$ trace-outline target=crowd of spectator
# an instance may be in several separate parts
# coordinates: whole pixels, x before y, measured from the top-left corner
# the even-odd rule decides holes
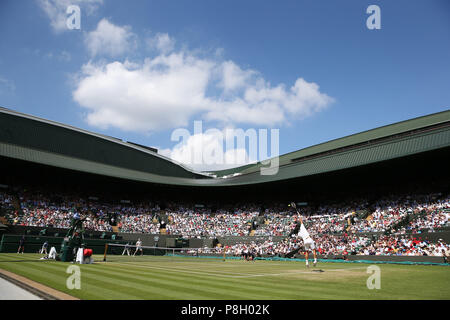
[[[436,229],[444,227],[449,224],[450,218],[449,200],[448,198],[444,200],[439,200],[432,204],[424,207],[421,215],[416,219],[412,221],[404,228],[400,231],[420,231],[424,229],[427,229],[432,232]]]
[[[435,213],[438,209],[449,208],[450,200],[448,196],[444,199],[439,199],[441,195],[439,194],[433,193],[426,195],[410,195],[403,197],[390,197],[377,201],[375,209],[368,219],[362,219],[358,221],[358,223],[352,225],[351,229],[356,232],[383,232],[388,230],[407,216],[413,214],[417,214],[423,211],[430,215]],[[446,223],[445,221],[439,226],[443,226],[448,222],[448,218]]]
[[[77,212],[88,217],[84,224],[85,229],[100,231],[112,231],[112,225],[117,225],[121,232],[140,233],[158,233],[163,224],[167,234],[176,234],[184,237],[213,238],[223,236],[245,236],[250,234],[252,224],[257,220],[263,223],[254,226],[251,234],[257,236],[286,236],[291,232],[299,218],[298,213],[287,207],[274,206],[262,209],[255,204],[226,210],[219,208],[212,212],[209,208],[172,204],[165,211],[163,221],[154,218],[160,211],[158,205],[147,202],[128,204],[113,204],[62,195],[49,195],[39,192],[22,191],[18,195],[21,212],[17,210],[9,210],[8,218],[12,224],[27,226],[69,228],[73,214]],[[380,199],[370,208],[366,201],[311,207],[301,207],[300,212],[311,233],[315,235],[340,234],[344,232],[352,233],[385,232],[409,215],[418,215],[408,225],[397,231],[402,231],[430,229],[434,230],[448,225],[449,219],[450,198],[437,194],[427,194],[393,198],[391,197]],[[10,208],[13,201],[12,196],[0,192],[1,206]],[[368,212],[365,218],[359,212]]]
[[[14,200],[12,195],[2,192],[0,192],[0,208],[4,209],[5,210],[12,210],[14,209],[13,202]]]
[[[450,253],[450,245],[445,243],[441,239],[436,243],[431,242],[426,239],[395,236],[391,235],[382,236],[362,249],[358,254],[373,255],[387,255],[426,256],[442,256],[445,254],[447,257]]]
[[[197,213],[193,210],[188,209],[180,212],[169,211],[168,213],[171,218],[171,222],[167,226],[167,234],[178,234],[184,237],[201,237],[214,238],[222,236],[244,236],[249,234],[249,229],[248,222],[250,222],[259,215],[258,211],[237,210],[231,213],[221,212],[215,212],[214,214],[206,213]]]
[[[264,236],[270,239],[263,242],[240,243],[224,249],[225,253],[234,255],[244,252],[251,252],[258,255],[285,255],[302,245],[301,240],[294,235],[290,236],[299,219],[299,214],[285,205],[274,204],[270,207],[263,207],[253,204],[241,205],[233,207],[211,209],[206,207],[172,203],[162,211],[158,205],[150,202],[112,204],[99,201],[95,198],[84,199],[73,195],[49,194],[44,192],[23,190],[18,192],[16,198],[21,210],[13,206],[15,197],[0,191],[1,208],[6,209],[9,222],[16,225],[44,227],[69,228],[74,214],[78,214],[88,218],[84,223],[84,229],[98,231],[112,231],[115,225],[122,232],[158,234],[163,227],[166,234],[179,235],[185,238],[214,238],[226,236]],[[392,196],[381,198],[371,203],[364,199],[328,205],[300,207],[300,212],[308,230],[317,243],[319,252],[325,255],[356,254],[379,255],[438,255],[450,248],[441,241],[438,246],[425,240],[409,239],[397,236],[383,236],[374,241],[365,233],[392,231],[402,235],[408,231],[435,230],[449,225],[450,197],[434,193],[424,195]],[[412,217],[411,221],[397,230],[391,228],[407,217]],[[284,237],[283,241],[273,241],[271,237]],[[258,224],[254,221],[263,222]]]
[[[337,236],[324,235],[315,238],[317,249],[317,253],[325,257],[357,255],[378,255],[401,256],[449,256],[450,252],[450,245],[445,243],[442,239],[434,243],[426,239],[401,235],[385,235],[375,239],[363,236],[347,236],[349,235]],[[275,256],[282,257],[293,257],[295,252],[301,254],[303,251],[303,244],[301,239],[294,237],[277,242],[269,238],[264,241],[256,241],[237,243],[223,247],[207,248],[201,248],[197,251],[191,253],[206,254],[221,254],[225,253],[227,256],[244,257],[248,256],[259,257]]]
[[[436,244],[425,239],[395,236],[390,235],[382,236],[374,240],[368,237],[362,236],[336,236],[324,235],[315,238],[317,249],[317,253],[325,257],[332,256],[367,255],[424,256],[449,256],[450,252],[450,245],[445,243],[441,238]],[[255,256],[274,256],[285,257],[291,252],[303,252],[303,244],[301,239],[286,239],[276,243],[269,239],[263,242],[238,243],[224,247],[225,254],[235,256],[242,256],[246,253],[250,253]],[[215,251],[219,253],[224,252],[220,250]]]
[[[226,254],[233,255],[240,255],[245,251],[252,252],[258,256],[262,256],[264,255],[284,257],[291,252],[299,250],[302,251],[303,245],[302,239],[295,236],[278,242],[275,242],[271,239],[259,243],[254,241],[249,243],[237,243],[233,245],[225,247]],[[369,237],[362,236],[352,236],[344,235],[340,236],[334,235],[323,235],[319,236],[313,237],[316,244],[317,252],[325,256],[341,255],[358,254],[370,241]]]

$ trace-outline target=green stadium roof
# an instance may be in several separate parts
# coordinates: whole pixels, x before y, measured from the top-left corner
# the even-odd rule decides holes
[[[313,155],[315,155],[329,151],[363,143],[369,143],[372,141],[383,138],[398,135],[410,131],[421,129],[427,127],[446,123],[450,121],[450,112],[449,110],[412,119],[392,124],[380,127],[344,137],[336,139],[282,155],[279,158],[279,162],[280,166],[291,163],[295,159],[299,159]],[[238,173],[249,173],[258,171],[262,164],[251,164],[235,168],[224,170],[220,170],[212,172],[219,177],[220,176],[230,175]]]
[[[237,168],[212,172],[217,178],[212,178],[208,175],[198,172],[139,146],[113,138],[6,109],[0,108],[0,156],[23,160],[68,169],[143,182],[191,186],[231,186],[270,182],[307,176],[355,167],[448,147],[450,146],[450,110],[392,124],[327,142],[286,154],[279,157],[279,168],[276,174],[272,175],[261,174],[262,163],[252,164]]]

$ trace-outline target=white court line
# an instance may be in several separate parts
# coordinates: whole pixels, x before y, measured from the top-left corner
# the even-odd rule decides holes
[[[308,271],[289,272],[279,273],[259,274],[254,274],[247,276],[237,276],[234,278],[258,277],[267,276],[292,275],[293,274],[305,274],[310,273],[308,274],[316,273],[312,270],[310,270]],[[356,267],[354,268],[337,269],[333,269],[325,270],[326,271],[343,271],[357,269],[366,269],[366,267]]]
[[[215,266],[235,268],[237,266],[226,262],[241,262],[246,264],[244,265],[248,265],[263,266],[266,262],[271,266],[286,266],[286,263],[304,263],[304,261],[288,261],[280,263],[273,261],[255,260],[257,261],[245,261],[242,259],[229,259],[226,261],[217,261],[220,259],[215,259],[207,262],[201,258],[204,261],[190,261],[186,260],[182,261],[176,261],[170,260],[171,263],[176,264],[180,263],[185,264],[189,264],[195,266]],[[128,262],[131,263],[147,262],[154,263],[164,262],[167,260],[141,260],[143,261]],[[125,261],[120,261],[120,259],[112,262],[117,263],[121,262],[124,263],[129,263]],[[191,259],[196,259],[195,257]],[[263,262],[264,264],[260,263]]]
[[[187,270],[184,268],[165,267],[153,266],[147,266],[139,265],[132,263],[127,263],[107,262],[97,262],[99,263],[110,264],[126,266],[134,266],[143,268],[156,269],[173,272],[179,272],[181,271],[187,273],[206,275],[209,275],[217,277],[224,277],[231,278],[242,277],[240,276],[232,276],[235,274],[239,274],[249,276],[253,275],[251,274],[240,273],[232,272],[219,272],[213,273],[201,271],[197,271]],[[233,275],[222,274],[224,273],[233,274]]]
[[[215,261],[207,262],[175,261],[171,261],[171,263],[181,263],[188,264],[192,267],[202,266],[215,267],[213,266],[232,268],[236,268],[238,265],[231,264],[227,264],[222,261],[221,262]],[[186,268],[180,267],[167,267],[164,265],[158,265],[159,263],[164,262],[164,260],[152,261],[151,260],[147,261],[137,261],[133,262],[121,261],[120,260],[110,262],[108,263],[113,263],[117,264],[121,263],[131,265],[129,264],[142,263],[150,263],[154,266],[165,268],[172,268],[176,270],[186,270]],[[247,273],[240,273],[229,270],[225,271],[221,271],[221,273],[227,273],[235,275],[235,274],[246,275],[250,275]],[[262,267],[264,264],[254,264],[256,268],[257,266]],[[286,264],[281,264],[270,264],[270,266],[277,265],[281,265],[286,266]],[[248,266],[252,265],[252,262],[248,262]],[[235,261],[241,261],[240,259]],[[135,266],[141,266],[140,264]]]
[[[181,268],[153,266],[147,266],[139,265],[132,263],[123,263],[109,262],[109,264],[121,265],[126,266],[134,266],[143,268],[156,269],[168,271],[173,272],[180,272],[180,271],[188,273],[205,275],[209,275],[217,277],[234,278],[247,278],[258,277],[271,276],[288,275],[297,274],[316,273],[311,270],[306,271],[290,272],[277,273],[257,274],[252,274],[232,272],[228,272],[212,273],[204,271],[198,271],[186,270],[185,268]],[[366,267],[353,267],[355,268],[334,269],[330,269],[325,271],[334,271],[334,272],[350,270],[359,269],[366,269]]]

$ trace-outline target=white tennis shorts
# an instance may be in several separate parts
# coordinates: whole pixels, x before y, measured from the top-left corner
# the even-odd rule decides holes
[[[307,239],[304,243],[305,250],[314,250],[316,248],[315,245],[314,241],[311,239]]]

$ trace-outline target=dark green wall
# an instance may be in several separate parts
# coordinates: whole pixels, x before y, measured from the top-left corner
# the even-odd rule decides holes
[[[45,241],[49,242],[48,253],[53,245],[59,253],[64,237],[26,236],[25,236],[25,253],[38,253],[42,246]],[[0,244],[0,252],[13,253],[18,251],[19,242],[22,236],[23,235],[19,235],[3,234]],[[104,254],[105,244],[108,243],[116,243],[121,244],[125,241],[113,240],[91,239],[85,239],[84,243],[86,244],[86,247],[93,249],[94,254]]]

